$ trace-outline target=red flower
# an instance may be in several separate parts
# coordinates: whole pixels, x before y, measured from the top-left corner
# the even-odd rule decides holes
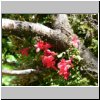
[[[44,49],[44,42],[40,40],[35,46],[36,48],[36,52],[40,52],[39,51]]]
[[[49,55],[55,56],[58,54],[54,52],[49,50],[50,49],[46,49],[44,52],[45,57],[46,56],[51,56]]]
[[[29,48],[24,48],[20,50],[20,53],[24,56],[28,56],[29,54],[28,55]]]
[[[64,74],[64,79],[67,80],[70,74],[69,71]]]
[[[44,56],[43,54],[42,58],[42,62],[45,67],[50,68],[54,68],[52,69],[57,70],[57,68],[55,66],[55,59],[52,55],[48,56]]]
[[[78,48],[79,40],[77,36],[75,34],[72,38],[72,41],[71,42],[74,47]]]
[[[44,50],[48,49],[52,47],[51,44],[48,43],[40,40],[35,46],[36,48],[36,52],[39,52],[40,50]]]
[[[59,71],[59,75],[62,75],[64,78],[65,79],[67,80],[69,76],[70,75],[68,66],[64,66],[66,67],[61,67],[61,69]]]
[[[52,47],[51,44],[50,44],[46,42],[44,44],[44,50],[48,49]]]
[[[64,78],[65,79],[67,80],[70,74],[69,72],[69,68],[73,67],[72,66],[72,60],[71,59],[67,60],[63,59],[58,63],[58,67],[60,70],[59,71],[59,75],[62,75]]]
[[[66,60],[64,59],[62,59],[61,62],[58,63],[58,68],[60,68],[60,69],[65,66],[66,66]]]
[[[67,74],[65,73],[70,69],[66,66],[64,66],[60,68],[59,75]]]
[[[68,60],[66,60],[66,64],[69,65],[73,64],[72,63],[72,60],[70,59]]]

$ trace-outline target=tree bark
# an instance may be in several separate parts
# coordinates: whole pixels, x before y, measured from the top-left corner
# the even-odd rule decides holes
[[[26,69],[24,70],[2,70],[2,74],[5,75],[16,75],[14,76],[18,75],[16,76],[21,75],[25,75],[30,74],[34,72],[34,73],[38,72],[34,69]]]
[[[31,33],[35,35],[39,35],[42,39],[46,39],[45,38],[52,44],[56,46],[55,47],[59,50],[63,50],[62,51],[66,49],[70,44],[70,38],[73,34],[73,31],[69,23],[68,18],[66,14],[59,14],[55,15],[55,20],[53,24],[54,28],[55,29],[48,28],[48,27],[38,23],[34,23],[19,21],[7,19],[2,19],[2,27],[3,31],[6,31],[10,33],[15,35],[19,35],[20,37],[21,33],[25,33],[24,32],[28,34]],[[85,69],[90,71],[91,72],[96,72],[94,73],[98,74],[98,59],[95,57],[94,56],[83,44],[83,43],[80,42],[79,47],[80,54],[83,59],[84,59],[84,61],[83,65],[86,66]]]

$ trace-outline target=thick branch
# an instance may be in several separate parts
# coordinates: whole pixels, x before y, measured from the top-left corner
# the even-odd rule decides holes
[[[65,14],[56,14],[58,15],[54,15],[54,24],[53,22],[54,29],[60,29],[62,33],[67,35],[68,36],[72,34],[73,32],[73,31],[70,24],[69,23],[68,16]]]
[[[28,69],[24,70],[2,70],[2,74],[5,75],[25,75],[30,74],[34,72],[34,73],[38,72],[34,69]]]
[[[48,28],[48,27],[38,23],[34,23],[19,21],[7,19],[2,19],[2,29],[5,31],[7,31],[7,34],[9,32],[14,35],[18,34],[16,35],[21,35],[23,33],[33,33],[31,34],[42,36],[40,37],[44,39],[45,38],[49,40],[50,40],[51,43],[55,45],[56,42],[56,46],[58,45],[58,49],[62,49],[62,50],[66,48],[66,45],[68,45],[68,37],[64,34],[62,34],[60,30],[54,30],[50,28]],[[60,46],[63,48],[59,48]]]
[[[6,19],[2,19],[2,29],[7,30],[12,30],[10,31],[15,30],[27,31],[25,32],[30,31],[34,33],[35,32],[38,34],[47,35],[45,34],[51,33],[51,35],[54,31],[51,29],[41,24],[37,23],[32,23],[28,22],[24,21],[26,22],[21,21]]]

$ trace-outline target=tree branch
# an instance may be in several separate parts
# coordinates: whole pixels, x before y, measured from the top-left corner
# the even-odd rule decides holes
[[[33,23],[24,21],[25,22],[21,21],[20,21],[8,19],[3,18],[2,21],[2,29],[7,30],[20,30],[21,28],[21,31],[26,30],[24,31],[29,31],[29,30],[33,32],[33,33],[36,32],[38,34],[45,34],[43,35],[50,33],[54,32],[53,31],[53,30],[41,24],[37,23]]]
[[[73,32],[73,31],[70,24],[69,23],[68,16],[65,14],[56,14],[58,15],[54,15],[54,24],[53,22],[54,29],[60,29],[62,33],[68,36],[74,33]]]
[[[54,30],[50,28],[48,28],[48,27],[38,23],[34,23],[28,22],[24,21],[26,22],[21,21],[6,19],[3,18],[2,21],[2,27],[3,31],[7,31],[8,34],[8,32],[14,35],[16,35],[16,34],[20,36],[21,36],[23,32],[24,34],[27,33],[33,33],[31,34],[42,36],[40,37],[44,39],[45,38],[49,40],[52,44],[55,44],[56,41],[57,44],[56,45],[59,50],[62,49],[62,50],[65,49],[68,44],[68,42],[69,38],[64,34],[62,34],[60,30]],[[61,46],[63,48],[58,48]]]
[[[5,75],[25,75],[30,74],[34,72],[35,73],[37,73],[37,70],[33,69],[26,69],[24,70],[2,70],[2,74]]]

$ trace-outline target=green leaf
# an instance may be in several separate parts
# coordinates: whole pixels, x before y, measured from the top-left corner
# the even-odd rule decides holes
[[[15,61],[16,63],[17,59],[12,55],[7,55],[6,57],[8,62],[12,62]]]

